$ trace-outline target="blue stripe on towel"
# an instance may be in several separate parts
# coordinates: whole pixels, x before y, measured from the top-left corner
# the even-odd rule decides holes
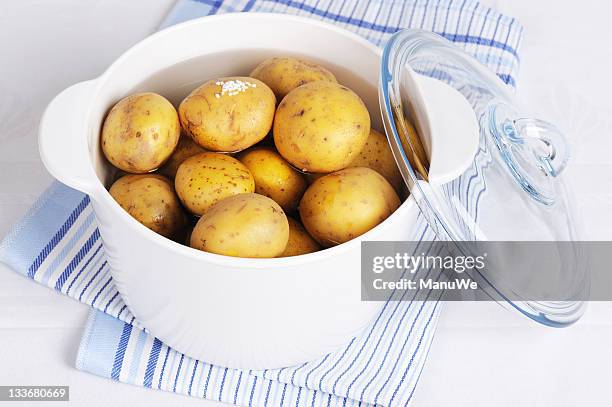
[[[161,389],[162,387],[161,385],[167,362],[170,351],[170,348],[168,347],[167,346],[165,355],[164,360],[160,374],[159,379],[158,385],[158,389]]]
[[[154,369],[157,363],[162,345],[162,342],[155,337],[150,355],[148,359],[147,366],[145,372],[143,384],[146,387],[150,388],[152,384]]]
[[[128,324],[124,324],[123,329],[117,348],[110,377],[115,380],[119,380],[119,377],[121,370],[127,346],[130,335],[132,331],[132,326]]]
[[[193,382],[196,374],[199,361],[197,360],[196,359],[192,372],[191,379],[189,385],[189,389],[188,394],[191,395],[192,395]]]

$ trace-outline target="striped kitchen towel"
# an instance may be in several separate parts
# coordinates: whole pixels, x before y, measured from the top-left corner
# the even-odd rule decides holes
[[[92,306],[77,358],[77,367],[85,371],[127,383],[245,406],[292,405],[298,406],[343,405],[375,405],[390,406],[410,404],[433,338],[441,304],[437,298],[424,302],[410,300],[386,303],[381,312],[365,331],[335,352],[297,366],[262,371],[229,369],[193,359],[168,347],[142,329],[122,300],[113,282],[88,196],[55,182],[0,244],[0,261],[27,277]],[[205,15],[239,11],[288,13],[312,17],[334,23],[358,33],[378,45],[382,45],[391,34],[401,28],[414,27],[432,30],[455,42],[488,66],[505,82],[514,87],[518,65],[518,48],[523,30],[518,22],[470,0],[391,1],[325,0],[250,0],[232,1],[210,0],[179,0],[162,26]],[[436,238],[421,218],[416,237],[425,241]],[[465,182],[473,189],[484,187]]]

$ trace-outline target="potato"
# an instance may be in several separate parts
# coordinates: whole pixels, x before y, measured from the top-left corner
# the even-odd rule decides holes
[[[349,167],[367,167],[372,169],[383,175],[396,191],[401,191],[403,182],[401,174],[397,166],[386,136],[373,129],[371,130],[364,147],[354,160],[351,163]]]
[[[199,153],[205,152],[207,151],[197,144],[187,135],[181,135],[177,146],[167,161],[157,172],[171,179],[175,178],[178,168],[183,161]]]
[[[348,88],[336,83],[319,81],[305,84],[290,92],[279,105],[274,119],[273,134],[276,147],[280,154],[295,167],[305,172],[326,173],[336,171],[348,166],[360,152],[365,144],[370,130],[370,119],[369,114],[362,100]]]
[[[363,234],[382,222],[399,207],[400,201],[395,191],[385,178],[372,169],[364,167],[356,167],[342,170],[319,178],[307,189],[301,201],[299,210],[301,219],[307,231],[323,246],[328,247],[345,242]]]
[[[130,173],[146,173],[155,170],[168,159],[177,145],[180,134],[180,125],[177,113],[173,105],[162,96],[154,93],[139,93],[127,97],[119,101],[109,112],[104,122],[101,137],[102,149],[106,157],[115,167]]]
[[[280,257],[287,257],[300,255],[315,252],[321,249],[320,245],[310,236],[299,222],[288,216],[289,228],[289,236],[286,248]]]
[[[109,191],[112,197],[135,219],[150,229],[168,238],[177,238],[182,233],[187,222],[185,214],[177,197],[171,182],[164,177],[156,174],[143,174],[139,175],[126,175],[114,182]]]
[[[398,128],[403,148],[413,169],[422,175],[425,180],[428,180],[429,160],[425,151],[424,147],[414,126],[407,118],[404,121],[406,127],[407,133],[403,131],[403,128],[396,123],[396,128]]]
[[[320,65],[303,60],[291,57],[274,57],[265,60],[261,63],[251,72],[249,76],[259,79],[271,88],[279,102],[287,94],[294,89],[309,82],[320,81],[337,82],[335,76],[329,71]]]
[[[179,198],[185,207],[193,214],[200,216],[211,206],[216,202],[233,195],[254,192],[255,186],[253,177],[247,168],[238,160],[230,156],[218,153],[204,152],[186,159],[178,168],[175,179],[175,188]]]
[[[179,116],[182,127],[192,138],[196,143],[208,150],[222,152],[236,152],[248,148],[261,140],[267,135],[271,128],[273,120],[276,102],[274,94],[267,85],[257,79],[245,77],[228,77],[213,80],[206,82],[195,90],[183,100],[179,107]]]
[[[237,257],[260,258],[275,257],[283,253],[288,241],[289,233],[289,227],[287,219],[281,207],[271,199],[262,195],[252,193],[235,195],[224,199],[211,206],[197,223],[191,235],[191,246],[203,251]]]
[[[255,181],[255,192],[269,197],[279,204],[287,213],[296,210],[300,200],[307,186],[304,176],[297,171],[292,167],[276,152],[272,148],[264,147],[255,147],[244,152],[238,158],[249,170],[253,176]]]

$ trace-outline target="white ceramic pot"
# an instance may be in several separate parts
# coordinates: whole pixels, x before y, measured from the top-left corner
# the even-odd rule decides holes
[[[377,90],[381,56],[379,49],[360,37],[337,27],[304,18],[269,14],[231,14],[204,18],[177,25],[154,34],[128,50],[97,79],[77,84],[65,90],[51,102],[41,122],[39,143],[42,159],[48,170],[60,181],[90,195],[114,281],[132,313],[151,333],[176,350],[205,361],[224,366],[242,368],[272,368],[291,365],[310,360],[336,349],[362,330],[381,308],[381,303],[360,301],[360,244],[362,240],[406,240],[410,235],[419,210],[410,198],[387,220],[361,237],[333,248],[302,256],[273,259],[234,258],[198,251],[155,234],[132,218],[115,202],[107,191],[113,172],[101,153],[99,135],[105,114],[112,105],[127,94],[146,90],[163,94],[176,104],[197,85],[210,78],[247,73],[258,63],[268,56],[297,55],[322,63],[336,74],[340,82],[351,88],[364,99],[372,117],[373,126],[382,130]],[[443,176],[460,172],[470,158],[436,160],[436,139],[442,145],[446,140],[460,150],[466,144],[450,140],[450,130],[475,125],[471,108],[453,89],[414,74],[414,101],[432,158],[432,174],[436,165]],[[461,124],[452,120],[431,121],[429,115],[443,117],[446,111],[454,112]],[[466,145],[473,150],[475,143]]]

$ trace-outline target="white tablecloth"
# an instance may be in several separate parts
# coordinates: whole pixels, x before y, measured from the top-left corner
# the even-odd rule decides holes
[[[582,320],[570,328],[560,330],[541,327],[490,303],[453,303],[445,308],[430,356],[415,397],[415,406],[553,406],[612,406],[609,379],[612,356],[612,303],[593,303]],[[3,0],[0,9],[0,205],[0,237],[21,216],[51,179],[37,157],[36,126],[43,109],[55,94],[72,83],[97,76],[125,49],[154,30],[174,1],[62,0],[47,2],[32,0]],[[612,6],[600,0],[513,0],[487,0],[482,2],[520,19],[525,28],[518,96],[544,118],[557,124],[569,134],[573,155],[568,171],[587,239],[612,240],[612,113],[610,74],[612,70],[611,35],[608,21]],[[206,406],[218,404],[116,383],[77,371],[73,366],[76,350],[87,312],[85,306],[35,284],[0,266],[0,385],[54,384],[71,386],[71,406],[144,405],[153,406],[192,405]]]

